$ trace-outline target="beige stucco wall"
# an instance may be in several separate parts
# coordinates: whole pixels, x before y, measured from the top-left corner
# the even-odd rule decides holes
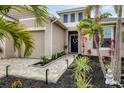
[[[34,43],[35,43],[33,52],[31,56],[28,57],[33,58],[41,58],[39,57],[44,56],[45,52],[45,30],[41,28],[39,29],[38,27],[44,27],[39,25],[40,26],[37,26],[36,20],[33,18],[27,18],[25,19],[20,19],[20,23],[24,24],[27,29],[31,34],[33,39],[34,39]],[[22,47],[22,51],[21,49],[22,54],[24,54],[24,47]]]
[[[52,51],[54,55],[55,53],[64,51],[65,40],[65,36],[66,36],[65,30],[64,30],[56,24],[54,22],[53,27],[53,31],[52,36],[53,34],[52,47]]]
[[[65,43],[68,43],[64,41],[66,40],[65,39],[67,35],[65,34],[68,34],[64,32],[66,31],[58,25],[57,25],[55,21],[52,25],[52,23],[49,19],[46,24],[45,39],[45,56],[47,56],[51,57],[52,56],[50,55],[55,53],[64,51],[64,47]],[[51,30],[52,32],[52,54],[51,51]]]
[[[15,57],[15,54],[13,44],[13,40],[10,36],[8,39],[5,39],[5,45],[4,54],[4,58],[10,58]]]
[[[45,42],[44,37],[44,33],[46,32],[42,31],[32,31],[30,32],[32,35],[33,40],[34,38],[34,43],[35,43],[33,52],[31,56],[29,57],[34,58],[39,58],[44,55],[44,40]]]
[[[41,27],[41,26],[37,24],[36,19],[34,17],[32,18],[20,19],[20,21],[19,19],[20,23],[25,24],[23,25],[27,28],[32,28]]]
[[[46,56],[51,56],[51,52],[53,55],[55,53],[64,51],[65,39],[68,36],[65,33],[65,28],[63,28],[59,25],[56,24],[56,22],[52,24],[52,28],[53,34],[51,35],[51,22],[52,22],[49,18],[46,24],[43,25],[45,26],[38,26],[37,28],[36,22],[34,18],[24,18],[19,20],[22,25],[23,23],[26,28],[28,32],[29,31],[32,35],[32,37],[34,40],[35,45],[33,46],[35,47],[31,56],[29,57],[34,58],[40,58],[40,57],[45,55]],[[24,57],[24,46],[21,47],[21,51],[17,51],[16,50],[16,54],[13,49],[13,44],[12,40],[7,40],[6,43],[5,47],[5,51],[4,53],[6,58],[13,57],[19,57],[20,52],[21,52],[21,57]],[[51,44],[51,37],[52,36],[53,39],[52,42]],[[52,43],[52,53],[51,51],[51,45]]]
[[[121,54],[123,58],[124,56],[124,43],[122,41],[121,48]],[[122,26],[122,30],[124,33],[124,23]]]
[[[45,40],[45,56],[49,56],[50,58],[51,54],[50,56],[51,52],[50,54],[51,50],[50,52],[51,45],[50,47],[51,41],[51,21],[49,19],[46,24],[45,37],[44,36]]]
[[[51,23],[51,20],[47,20],[47,22],[48,23],[44,24],[45,28],[44,32],[42,32],[42,36],[41,34],[40,36],[41,32],[37,32],[34,30],[32,31],[34,32],[30,31],[32,34],[34,39],[35,39],[35,43],[37,44],[36,47],[37,49],[35,50],[34,51],[31,57],[35,57],[36,55],[36,57],[40,55],[41,55],[40,57],[44,55],[50,57],[51,55],[51,28],[53,32],[52,37],[53,38],[52,43],[52,54],[58,52],[60,52],[64,50],[65,40],[66,35],[64,29],[60,27],[60,26],[56,24],[56,21],[55,23]],[[27,28],[28,29],[33,28],[37,28],[36,25],[37,27],[35,20],[36,19],[30,18],[28,19],[21,19],[20,21],[23,25],[24,23]],[[39,52],[43,51],[43,53],[39,54],[40,53],[36,53],[37,50],[38,49],[41,51]],[[40,48],[43,44],[44,48],[40,49],[39,48]],[[43,41],[39,41],[40,39]],[[45,43],[40,43],[42,42],[43,42]],[[52,25],[52,29],[51,27]],[[38,44],[42,44],[40,45]],[[38,33],[40,34],[37,34]],[[38,39],[39,37],[39,40]]]
[[[30,32],[32,35],[33,40],[34,38],[34,43],[35,43],[32,55],[28,57],[31,58],[39,58],[44,55],[44,40],[45,42],[44,37],[44,31],[32,31]],[[4,54],[4,58],[7,58],[18,57],[18,51],[14,52],[13,42],[12,38],[8,38],[10,39],[6,39],[5,44]],[[22,46],[21,53],[21,57],[24,57],[24,46]]]

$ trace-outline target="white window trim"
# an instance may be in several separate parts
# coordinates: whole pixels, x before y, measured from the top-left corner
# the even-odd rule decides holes
[[[109,25],[107,26],[102,26],[105,27],[112,27],[113,29],[113,31],[111,35],[111,40],[115,39],[114,38],[114,25]],[[110,50],[110,48],[108,47],[100,47],[100,50]]]

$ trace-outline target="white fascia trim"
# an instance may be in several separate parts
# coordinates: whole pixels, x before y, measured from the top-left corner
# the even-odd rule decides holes
[[[19,19],[19,21],[23,21],[30,20],[35,20],[37,18],[33,17],[30,17],[32,18],[25,18]]]
[[[36,30],[37,31],[46,30],[46,27],[32,27],[25,29],[28,31],[35,31]]]
[[[107,24],[116,23],[116,21],[108,21],[104,22],[100,22],[103,24]],[[124,22],[123,20],[122,22]]]

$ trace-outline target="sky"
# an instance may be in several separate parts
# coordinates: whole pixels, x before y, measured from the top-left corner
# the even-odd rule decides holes
[[[55,12],[60,11],[66,9],[68,9],[80,7],[84,7],[84,5],[48,5],[49,11],[51,13],[58,17],[57,13]],[[105,5],[105,7],[104,5],[101,11],[106,12],[108,12],[112,14],[112,17],[116,17],[116,13],[114,12],[114,8],[113,7],[109,5],[110,6]],[[122,16],[124,17],[124,6],[123,8],[123,12]]]

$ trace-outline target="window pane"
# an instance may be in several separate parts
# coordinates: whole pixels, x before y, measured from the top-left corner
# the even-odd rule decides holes
[[[114,30],[113,27],[104,27],[104,36],[103,43],[102,41],[101,47],[105,48],[109,48],[110,44],[111,44],[111,40],[113,33]],[[93,40],[93,48],[96,48],[95,42]]]
[[[111,38],[104,38],[103,42],[101,46],[101,47],[108,48],[110,47],[111,43]]]
[[[104,30],[104,38],[111,38],[113,32],[113,28],[111,27],[105,27]]]
[[[78,16],[78,21],[80,21],[83,17],[82,13],[79,13]]]
[[[103,43],[102,41],[101,47],[105,48],[109,48],[111,43],[111,38],[104,38]],[[94,40],[93,43],[93,48],[96,49],[96,46]]]
[[[68,21],[68,15],[64,15],[64,23],[67,23]]]
[[[75,22],[75,14],[71,14],[71,22]]]

